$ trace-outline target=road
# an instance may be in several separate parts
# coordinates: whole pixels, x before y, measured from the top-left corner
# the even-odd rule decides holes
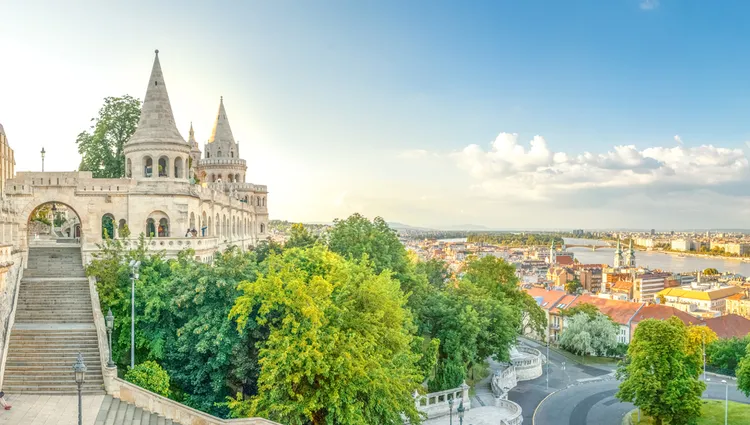
[[[583,383],[556,392],[548,397],[539,405],[533,418],[532,425],[586,425],[590,424],[603,425],[620,425],[625,414],[634,408],[633,404],[620,402],[614,396],[618,389],[619,381],[612,379],[598,382]],[[702,397],[712,399],[724,399],[726,388],[724,383],[709,382]],[[729,400],[750,404],[750,400],[738,391],[735,385],[729,385]]]

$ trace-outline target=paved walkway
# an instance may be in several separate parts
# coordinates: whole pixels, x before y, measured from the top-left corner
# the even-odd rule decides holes
[[[77,396],[20,395],[6,395],[6,399],[13,407],[10,411],[0,410],[0,424],[5,425],[73,425],[77,424],[78,411]],[[83,425],[93,425],[105,395],[83,396],[82,400],[83,412]]]
[[[506,409],[492,406],[490,406],[476,408],[472,407],[469,411],[465,412],[463,423],[465,424],[478,425],[497,425],[501,419],[507,418],[511,413]],[[449,425],[451,422],[448,415],[437,418],[428,420],[424,422],[424,425]],[[460,422],[456,413],[454,411],[452,423],[456,425]]]

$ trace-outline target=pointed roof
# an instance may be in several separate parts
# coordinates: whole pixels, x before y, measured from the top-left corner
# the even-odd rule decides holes
[[[223,102],[223,95],[220,99],[220,104],[216,119],[208,143],[214,143],[227,144],[229,143],[234,144],[235,142],[227,116]]]
[[[126,145],[145,143],[188,145],[177,129],[158,55],[159,51],[155,50],[155,57],[145,96],[137,129],[128,141]]]
[[[616,252],[620,252],[620,253],[622,252],[621,247],[621,242],[619,236],[617,242]]]
[[[199,150],[199,146],[195,138],[193,126],[192,122],[191,121],[189,132],[188,145],[189,143],[191,147],[191,151],[197,151]]]

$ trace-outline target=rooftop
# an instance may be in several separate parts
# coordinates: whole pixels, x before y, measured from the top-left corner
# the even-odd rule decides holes
[[[657,294],[667,297],[674,297],[699,300],[715,300],[724,298],[743,292],[741,288],[732,286],[706,291],[692,290],[688,290],[680,288],[668,288],[661,291]]]
[[[600,312],[608,316],[617,323],[623,325],[627,325],[639,309],[643,307],[645,303],[639,303],[627,301],[605,299],[588,295],[580,295],[572,302],[569,307],[574,307],[583,304],[591,304],[597,307]]]
[[[633,319],[633,323],[637,323],[649,319],[666,320],[673,316],[674,316],[681,320],[685,325],[697,324],[701,323],[701,319],[695,317],[685,312],[670,306],[655,304],[651,304],[646,306],[645,306],[637,313]]]
[[[557,305],[559,300],[563,298],[567,294],[563,291],[551,290],[540,288],[532,287],[523,290],[526,292],[538,301],[540,306],[545,309],[549,310]]]
[[[729,338],[736,337],[741,338],[749,334],[750,334],[750,320],[741,316],[734,314],[730,314],[722,316],[704,319],[704,324],[715,332],[719,338]]]

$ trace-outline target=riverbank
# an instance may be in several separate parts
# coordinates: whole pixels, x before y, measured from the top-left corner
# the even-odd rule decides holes
[[[687,252],[674,251],[654,250],[649,251],[647,250],[638,250],[638,252],[662,253],[665,254],[680,257],[693,257],[709,259],[728,260],[733,260],[746,263],[750,262],[750,257],[738,257],[732,256],[714,255],[710,255],[701,253]]]

